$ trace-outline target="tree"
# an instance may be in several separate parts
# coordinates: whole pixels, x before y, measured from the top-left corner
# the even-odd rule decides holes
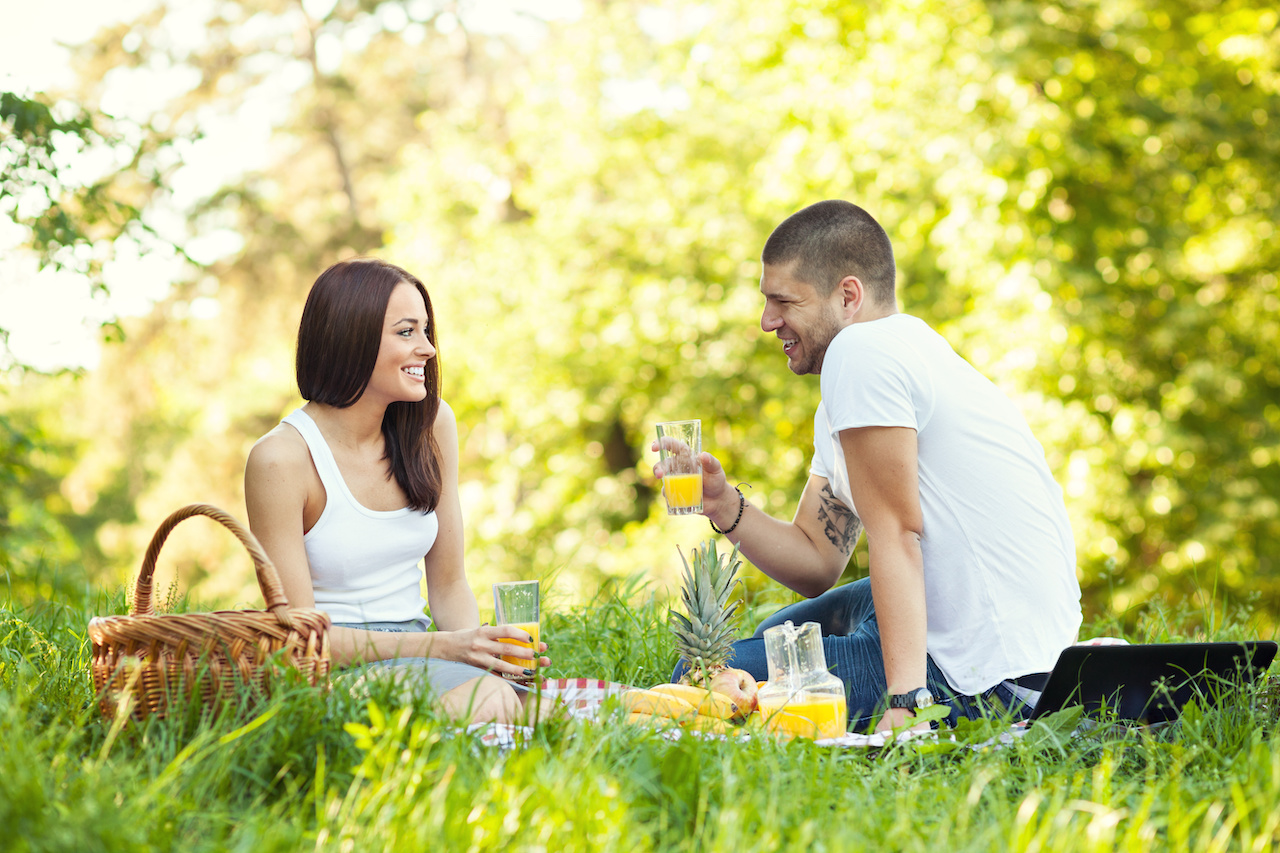
[[[505,38],[465,32],[447,10],[450,4],[340,2],[312,15],[317,5],[245,0],[208,9],[200,44],[191,46],[172,22],[188,12],[184,4],[158,8],[141,20],[108,30],[79,53],[85,103],[98,103],[104,95],[101,80],[166,68],[190,87],[160,107],[148,123],[164,127],[177,141],[210,138],[219,121],[252,105],[269,104],[273,118],[272,155],[257,166],[227,175],[227,184],[189,211],[189,228],[197,236],[217,231],[237,235],[240,247],[178,282],[147,318],[126,323],[127,338],[104,355],[103,367],[88,378],[81,397],[61,403],[62,418],[95,438],[92,447],[66,480],[66,489],[81,495],[105,494],[137,516],[108,523],[97,532],[107,560],[100,576],[120,579],[133,569],[157,521],[182,503],[207,500],[243,517],[242,470],[250,445],[298,401],[292,378],[292,345],[305,293],[319,272],[338,258],[378,250],[387,225],[376,205],[376,187],[394,178],[398,150],[415,136],[419,115],[471,96],[505,59]],[[257,598],[238,545],[213,528],[184,532],[165,552],[179,567],[183,588],[225,601]],[[246,161],[257,151],[243,148]]]
[[[70,161],[90,148],[125,144],[110,128],[109,119],[68,104],[55,104],[43,95],[27,96],[0,90],[0,214],[29,229],[29,244],[41,266],[75,270],[89,277],[95,288],[104,289],[102,266],[115,239],[149,233],[138,207],[121,192],[121,183],[135,183],[140,176],[137,157],[127,166],[128,181],[120,174],[104,176],[86,186],[68,175]],[[76,535],[79,524],[60,493],[60,481],[70,470],[69,445],[34,412],[7,407],[0,414],[0,564],[11,591],[42,597],[79,589],[74,568],[93,547],[82,548]],[[8,333],[0,318],[0,374],[17,375],[28,369],[7,351]],[[13,389],[0,385],[0,398],[8,402]]]
[[[931,320],[978,366],[1022,399],[1068,492],[1091,611],[1125,611],[1153,598],[1178,604],[1189,596],[1209,614],[1215,593],[1238,603],[1261,591],[1268,610],[1276,609],[1276,367],[1261,354],[1275,349],[1275,195],[1264,178],[1276,170],[1276,13],[1263,3],[1207,4],[879,4],[724,3],[692,9],[667,4],[610,4],[555,32],[504,111],[502,139],[491,143],[439,115],[431,147],[413,151],[400,210],[416,227],[398,245],[428,246],[417,257],[458,285],[451,310],[473,318],[474,421],[483,422],[485,482],[501,483],[485,516],[501,520],[487,539],[494,558],[510,547],[547,567],[576,562],[630,568],[658,559],[646,488],[648,425],[664,417],[702,415],[731,471],[765,489],[754,497],[784,514],[798,493],[815,389],[788,378],[769,342],[755,333],[754,257],[772,223],[808,202],[831,195],[852,198],[876,211],[896,239],[906,308]],[[633,26],[647,15],[666,17],[667,28]]]
[[[1024,147],[1022,173],[1038,176],[1039,189],[1006,215],[1024,219],[1047,274],[1039,278],[1061,313],[1038,369],[1042,390],[1087,413],[1094,429],[1071,453],[1072,480],[1093,505],[1081,539],[1088,590],[1119,612],[1148,600],[1191,601],[1211,614],[1214,594],[1239,602],[1256,595],[1270,613],[1280,608],[1280,458],[1280,370],[1271,356],[1280,344],[1276,226],[1280,205],[1273,178],[1280,166],[1275,117],[1280,114],[1280,16],[1265,3],[1145,3],[1130,6],[1108,3],[994,4],[997,25],[1021,36],[1008,54],[1013,72],[1033,83],[1047,118]]]
[[[708,444],[771,513],[789,515],[806,476],[817,383],[790,377],[775,342],[758,330],[757,253],[775,222],[820,197],[849,197],[873,211],[895,239],[903,307],[934,324],[966,357],[1021,401],[1069,498],[1090,613],[1124,612],[1155,599],[1178,603],[1216,584],[1234,602],[1261,590],[1264,610],[1275,613],[1277,494],[1276,322],[1275,197],[1276,16],[1264,3],[1182,4],[1170,0],[852,4],[820,0],[586,3],[577,19],[548,23],[540,40],[516,42],[441,4],[339,2],[322,15],[280,2],[245,0],[219,6],[197,51],[168,39],[164,12],[102,38],[87,73],[149,62],[194,69],[192,89],[166,108],[166,127],[187,135],[275,80],[299,80],[280,112],[277,161],[240,179],[192,214],[193,227],[233,228],[244,244],[137,324],[96,386],[98,398],[128,399],[127,417],[91,416],[100,444],[67,483],[129,481],[120,495],[150,521],[196,491],[238,504],[239,470],[249,443],[295,403],[287,365],[302,294],[324,264],[354,251],[374,251],[423,275],[438,309],[446,395],[460,416],[469,555],[476,580],[552,573],[581,588],[636,569],[673,577],[675,546],[707,530],[664,515],[650,478],[652,422],[700,415]],[[216,322],[192,316],[196,299],[216,299],[223,313]],[[149,524],[120,537],[136,549]]]
[[[26,96],[10,91],[0,91],[0,214],[28,229],[28,244],[41,266],[69,270],[86,276],[95,289],[106,290],[102,267],[114,254],[118,240],[131,240],[151,250],[158,245],[182,251],[159,235],[147,221],[144,210],[164,188],[165,177],[159,154],[172,140],[147,128],[118,128],[112,117],[66,101],[55,102],[43,94]],[[89,151],[111,151],[113,164],[101,174],[87,176],[81,159]],[[108,322],[108,333],[119,334],[118,326]],[[0,345],[8,336],[0,325]]]

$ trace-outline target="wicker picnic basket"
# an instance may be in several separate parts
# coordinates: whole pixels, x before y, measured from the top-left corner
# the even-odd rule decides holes
[[[193,504],[173,512],[156,530],[143,561],[129,615],[92,618],[88,628],[92,646],[91,672],[101,711],[109,718],[114,718],[122,702],[132,702],[132,717],[165,716],[174,703],[189,703],[195,694],[204,703],[240,686],[266,694],[271,660],[296,668],[311,685],[327,686],[330,665],[329,616],[320,610],[290,608],[275,567],[252,533],[227,513],[209,505]],[[247,549],[268,609],[178,614],[155,614],[151,584],[160,549],[171,531],[180,522],[198,514],[214,519],[232,532]]]

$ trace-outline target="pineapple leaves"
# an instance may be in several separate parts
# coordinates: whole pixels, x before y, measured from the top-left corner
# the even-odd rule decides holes
[[[727,666],[735,636],[734,617],[741,602],[729,600],[737,583],[737,572],[741,564],[736,545],[731,555],[723,557],[717,553],[715,539],[704,542],[694,550],[692,563],[679,551],[683,563],[681,600],[687,615],[670,610],[668,624],[674,635],[676,651],[690,664],[693,671],[705,679]]]

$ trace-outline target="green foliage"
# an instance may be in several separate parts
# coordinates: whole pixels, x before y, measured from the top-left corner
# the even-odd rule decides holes
[[[1257,592],[1269,608],[1276,599],[1280,495],[1280,372],[1271,356],[1280,345],[1280,307],[1275,230],[1280,204],[1273,177],[1280,162],[1274,122],[1280,110],[1278,15],[1270,6],[1237,3],[1043,4],[1036,9],[998,3],[993,18],[1006,33],[1019,33],[1007,57],[1014,74],[1035,84],[1043,99],[1043,119],[1006,179],[1027,186],[1005,208],[1005,220],[1028,230],[1022,255],[1061,311],[1038,364],[1040,389],[1087,413],[1103,429],[1071,452],[1070,469],[1098,495],[1089,520],[1080,528],[1086,587],[1117,611],[1155,595],[1207,597],[1202,575],[1215,572],[1233,599]],[[1121,566],[1114,579],[1106,567],[1112,559]]]
[[[81,550],[66,522],[69,510],[58,491],[59,482],[71,465],[64,449],[48,443],[41,428],[14,415],[0,414],[0,571],[10,596],[27,601],[52,597],[55,592],[65,595],[75,590],[83,580],[72,567],[80,561]]]
[[[662,31],[626,25],[635,11],[620,3],[550,32],[521,93],[506,96],[499,140],[443,111],[423,119],[431,143],[405,153],[405,182],[387,193],[399,226],[389,248],[438,273],[445,355],[462,345],[469,369],[454,393],[462,421],[481,430],[465,461],[488,485],[476,549],[495,560],[510,546],[544,566],[575,562],[634,571],[657,549],[636,535],[635,519],[654,520],[646,453],[650,424],[664,417],[700,415],[708,426],[708,446],[769,510],[786,516],[804,481],[816,387],[789,375],[775,346],[757,331],[756,256],[770,227],[789,212],[820,197],[851,197],[881,217],[897,245],[904,307],[937,325],[969,359],[1020,399],[1069,495],[1090,610],[1123,612],[1152,597],[1214,596],[1197,586],[1196,568],[1221,569],[1222,593],[1237,601],[1256,592],[1272,611],[1278,488],[1275,367],[1261,354],[1276,349],[1275,195],[1263,177],[1280,169],[1271,118],[1278,113],[1274,9],[1239,3],[1230,16],[1184,4],[882,4],[873,10],[841,4],[720,3],[691,12],[675,4],[645,8],[670,24]]]
[[[211,8],[199,46],[174,44],[167,6],[82,50],[86,105],[101,96],[101,80],[156,67],[184,71],[192,87],[157,110],[154,140],[199,136],[206,116],[236,111],[269,78],[299,81],[272,136],[282,152],[266,169],[245,174],[189,212],[192,232],[235,231],[243,248],[176,288],[58,411],[57,436],[81,437],[73,470],[47,469],[71,491],[110,494],[77,541],[98,543],[121,580],[161,516],[182,503],[203,499],[237,512],[247,447],[297,401],[290,379],[292,338],[305,289],[327,263],[354,252],[376,252],[421,274],[437,307],[445,394],[459,416],[469,569],[477,588],[498,577],[553,576],[580,601],[601,583],[642,573],[661,583],[677,583],[676,546],[706,532],[662,514],[651,472],[652,423],[672,417],[702,417],[707,446],[765,510],[788,517],[807,477],[817,383],[790,375],[776,343],[759,330],[758,253],[771,227],[792,211],[821,197],[848,197],[876,213],[895,241],[903,309],[922,316],[1022,405],[1068,498],[1088,614],[1134,631],[1159,605],[1192,600],[1204,631],[1243,603],[1255,608],[1258,630],[1272,630],[1280,604],[1280,305],[1277,282],[1280,64],[1277,12],[1261,0],[851,3],[783,0],[583,4],[581,12],[518,39],[441,3],[337,2],[322,15],[262,0],[237,0]],[[231,601],[249,597],[249,574],[231,546],[205,540],[177,554],[188,586]],[[749,606],[784,604],[775,584],[747,573]],[[221,316],[202,320],[193,306],[215,299]],[[865,547],[855,554],[847,575],[865,572]]]
[[[12,92],[0,92],[0,213],[27,223],[32,230],[32,242],[43,263],[58,262],[65,249],[90,240],[84,231],[88,224],[59,204],[69,188],[63,177],[66,151],[58,151],[59,142],[79,149],[104,139],[91,114],[82,109],[64,120],[57,117],[51,105],[42,98],[24,98]],[[84,202],[99,217],[114,207],[91,191],[85,194]],[[137,210],[123,211],[127,217],[137,216]]]
[[[141,250],[178,249],[160,236],[144,217],[144,209],[165,183],[162,152],[173,140],[151,128],[118,128],[112,117],[77,104],[53,101],[42,93],[27,97],[11,91],[0,91],[0,215],[28,229],[27,246],[35,252],[40,266],[74,271],[86,276],[96,290],[106,290],[103,267],[115,254],[117,240],[133,241]],[[83,165],[89,153],[115,163],[94,176]],[[109,336],[119,336],[120,328],[114,321],[106,321]],[[8,335],[0,325],[0,344]],[[11,368],[8,357],[0,366]]]

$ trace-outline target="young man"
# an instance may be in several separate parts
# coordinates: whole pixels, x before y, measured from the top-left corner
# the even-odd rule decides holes
[[[864,210],[844,201],[824,201],[799,211],[776,228],[764,247],[761,291],[765,299],[761,328],[777,335],[794,374],[820,374],[822,402],[815,415],[815,449],[808,482],[792,522],[775,519],[745,501],[713,456],[704,453],[704,513],[754,565],[787,587],[811,599],[781,610],[735,647],[735,664],[762,680],[767,674],[762,632],[788,619],[821,623],[827,661],[846,684],[851,724],[861,731],[887,706],[879,731],[909,723],[913,711],[936,700],[951,705],[951,718],[977,715],[996,702],[1026,717],[1060,650],[1075,641],[1081,618],[1073,538],[1060,489],[1051,476],[1041,447],[1010,400],[922,321],[897,311],[893,251],[884,229]],[[864,526],[870,554],[870,577],[834,589]]]

